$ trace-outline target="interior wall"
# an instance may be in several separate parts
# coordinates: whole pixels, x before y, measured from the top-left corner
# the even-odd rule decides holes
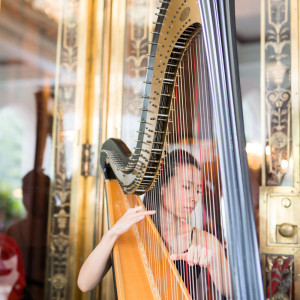
[[[16,256],[15,265],[11,267],[18,270],[7,289],[0,287],[0,299],[44,299],[44,285],[48,208],[52,147],[51,142],[53,107],[53,97],[52,92],[56,70],[56,47],[58,26],[56,17],[44,6],[40,8],[35,7],[33,2],[20,0],[1,0],[0,34],[0,141],[1,145],[0,154],[0,249],[0,258],[1,266],[5,266],[12,255]],[[6,280],[1,277],[0,283]]]

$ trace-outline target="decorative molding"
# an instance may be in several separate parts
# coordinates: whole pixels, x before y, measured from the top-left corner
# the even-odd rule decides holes
[[[136,145],[132,133],[139,129],[139,120],[142,104],[142,97],[144,93],[145,85],[144,81],[146,77],[148,60],[149,47],[149,43],[152,39],[152,32],[154,29],[153,18],[155,7],[157,0],[127,0],[126,15],[126,25],[124,46],[124,58],[122,62],[124,66],[122,92],[122,116],[121,135],[122,139],[125,140],[129,148],[133,151],[133,147]]]
[[[274,0],[266,0],[265,44],[265,93],[266,133],[266,185],[270,186],[281,185],[284,177],[287,173],[288,169],[293,167],[291,163],[292,135],[291,122],[291,70],[290,13],[290,4],[289,0],[282,1]]]
[[[275,299],[273,300],[280,299],[293,299],[293,277],[294,257],[286,255],[266,255],[266,270],[267,276],[266,274],[267,282],[267,299]]]
[[[127,29],[125,41],[124,74],[123,97],[123,110],[122,115],[127,114],[140,115],[141,102],[144,85],[141,84],[146,76],[146,71],[148,60],[147,56],[148,52],[149,28],[149,18],[151,18],[151,0],[131,0],[127,2],[126,21],[126,29]]]
[[[55,106],[54,139],[53,164],[50,208],[49,213],[48,238],[48,248],[46,282],[46,299],[68,299],[68,293],[67,288],[69,285],[66,279],[68,270],[68,258],[70,250],[70,218],[71,196],[71,184],[73,171],[72,167],[73,151],[73,143],[75,135],[75,106],[78,48],[78,13],[80,0],[63,0],[63,14],[60,20],[60,29],[58,38],[57,55],[57,74],[55,92]]]

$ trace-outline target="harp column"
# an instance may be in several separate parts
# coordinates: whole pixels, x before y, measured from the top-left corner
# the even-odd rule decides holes
[[[300,12],[298,0],[262,0],[261,49],[261,92],[262,114],[262,133],[264,149],[264,162],[262,166],[262,185],[260,189],[260,249],[262,256],[262,268],[265,292],[265,299],[298,299],[300,295],[300,215],[299,150],[299,58],[299,22]]]

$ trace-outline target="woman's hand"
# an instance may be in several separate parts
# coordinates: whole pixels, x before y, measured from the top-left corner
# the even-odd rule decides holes
[[[196,264],[207,269],[215,286],[219,292],[223,295],[227,297],[232,298],[231,278],[229,265],[223,248],[217,238],[213,235],[207,232],[200,230],[194,230],[193,235],[192,243],[187,252],[179,254],[174,254],[169,257],[173,260],[184,260],[188,262],[188,264],[192,266]]]
[[[152,215],[156,213],[157,212],[153,210],[151,211],[145,211],[143,210],[143,206],[141,205],[142,206],[137,206],[133,208],[129,208],[125,214],[121,217],[111,229],[117,236],[119,236],[129,230],[131,226],[138,222],[142,220],[148,215]]]
[[[183,260],[187,261],[190,266],[198,265],[202,267],[206,267],[206,268],[210,265],[213,254],[212,250],[207,249],[204,247],[192,245],[188,250],[186,253],[178,254],[174,254],[169,257],[173,260]]]

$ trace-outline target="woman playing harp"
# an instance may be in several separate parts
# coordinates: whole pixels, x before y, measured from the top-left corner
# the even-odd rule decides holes
[[[201,299],[209,294],[231,296],[231,283],[227,280],[230,276],[228,263],[221,244],[215,236],[203,230],[196,229],[189,224],[188,219],[201,197],[203,189],[200,180],[201,176],[199,164],[192,155],[184,151],[174,151],[165,157],[158,183],[146,196],[144,202],[149,211],[144,211],[141,206],[129,210],[111,229],[103,238],[100,243],[86,260],[81,269],[78,280],[78,285],[82,291],[88,291],[95,287],[105,274],[110,263],[110,253],[117,238],[136,222],[143,220],[146,215],[153,215],[153,219],[171,255],[181,276],[187,287],[192,299]],[[153,208],[158,212],[155,216]]]
[[[128,299],[143,299],[144,291],[137,297],[135,291],[141,287],[140,283],[128,290],[126,286],[133,284],[131,273],[138,255],[134,256],[129,265],[123,264],[132,253],[126,250],[129,243],[122,249],[118,246],[130,227],[130,243],[135,236],[136,253],[140,254],[141,268],[136,268],[136,278],[142,271],[151,299],[189,299],[219,299],[224,296],[230,298],[262,299],[259,260],[251,213],[251,198],[244,149],[241,118],[235,118],[241,115],[240,99],[234,36],[233,1],[176,1],[162,0],[154,32],[147,71],[145,92],[136,147],[133,154],[121,140],[108,139],[102,146],[100,162],[107,186],[109,213],[113,220],[120,219],[108,232],[83,265],[78,278],[79,287],[85,291],[94,288],[104,275],[108,265],[111,250],[117,240],[114,250],[114,264],[116,272],[118,294],[131,293]],[[172,153],[169,148],[165,151],[175,158],[168,162],[168,155],[160,167],[166,144],[185,149],[188,141],[199,144],[200,158],[198,163],[182,150]],[[191,222],[193,211],[201,201],[202,205],[203,226],[196,228]],[[140,201],[137,196],[147,192],[157,179],[160,183],[145,198],[145,203],[150,210],[145,212],[142,206],[134,207]],[[226,237],[222,234],[220,204],[221,194],[223,198],[224,221]],[[216,175],[222,178],[216,181],[209,165],[218,164]],[[122,217],[115,214],[122,205],[123,214],[128,206],[133,207]],[[123,194],[113,191],[122,189]],[[153,216],[153,223],[147,214]],[[177,264],[177,270],[170,258]],[[230,262],[230,271],[228,266],[227,257]],[[128,284],[123,284],[125,278]]]
[[[193,299],[200,299],[206,294],[209,298],[209,293],[231,297],[231,289],[229,265],[224,252],[223,246],[214,234],[207,232],[207,227],[204,213],[206,209],[205,190],[206,183],[202,181],[202,175],[200,165],[191,154],[183,150],[175,150],[168,154],[165,158],[163,162],[159,178],[154,188],[146,194],[144,202],[148,210],[155,209],[157,213],[152,218],[166,245],[168,250],[171,255],[171,259],[175,261],[176,266]],[[194,211],[198,202],[202,208],[202,218],[205,224],[202,230],[191,225],[191,215]],[[214,220],[217,224],[221,220]]]

